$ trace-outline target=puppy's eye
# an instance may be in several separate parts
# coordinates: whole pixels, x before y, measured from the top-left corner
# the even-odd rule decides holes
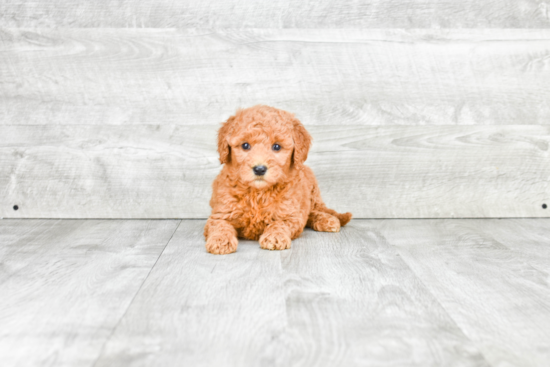
[[[242,147],[244,150],[248,150],[252,147],[247,143],[243,143],[242,146]]]
[[[274,144],[272,147],[273,150],[278,151],[282,148],[281,147],[279,144]]]

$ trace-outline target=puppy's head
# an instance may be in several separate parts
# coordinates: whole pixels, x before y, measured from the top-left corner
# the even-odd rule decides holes
[[[218,150],[221,163],[229,165],[238,176],[239,180],[245,184],[259,189],[268,187],[285,180],[286,176],[294,169],[301,169],[307,157],[311,142],[311,137],[299,120],[291,113],[267,106],[256,106],[239,110],[224,123],[218,133]]]

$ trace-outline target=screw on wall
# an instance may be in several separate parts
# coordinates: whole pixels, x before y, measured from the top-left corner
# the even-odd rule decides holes
[[[542,204],[542,208],[545,209],[547,208],[547,204],[543,203],[545,204]]]
[[[13,208],[13,210],[17,211],[19,209],[18,205],[14,205]]]

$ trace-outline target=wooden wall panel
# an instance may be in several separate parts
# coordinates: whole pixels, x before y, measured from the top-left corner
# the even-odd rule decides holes
[[[240,107],[247,107],[258,103],[272,105],[294,112],[307,125],[458,125],[550,124],[550,30],[260,30],[141,30],[109,29],[5,30],[0,31],[0,124],[121,124],[168,124],[187,125],[218,124]]]
[[[550,209],[542,209],[543,202],[550,206],[550,166],[549,162],[550,126],[308,126],[315,141],[307,163],[315,170],[326,204],[340,211],[352,211],[357,218],[549,217]],[[3,139],[0,144],[0,217],[25,218],[37,217],[82,218],[206,218],[209,214],[210,185],[220,168],[215,149],[216,126],[137,125],[133,126],[61,125],[11,126],[1,126]],[[19,210],[13,211],[13,205],[19,205]]]
[[[541,28],[550,26],[550,4],[548,0],[465,0],[461,1],[449,0],[411,0],[389,1],[382,0],[338,1],[327,0],[309,1],[278,0],[272,1],[250,0],[190,0],[184,1],[162,0],[128,0],[112,1],[78,0],[23,1],[19,0],[3,0],[0,4],[0,24],[11,27],[103,27],[107,28],[122,27],[136,28],[153,27],[272,28],[484,28]]]

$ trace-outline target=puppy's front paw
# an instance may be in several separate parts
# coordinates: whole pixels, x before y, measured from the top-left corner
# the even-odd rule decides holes
[[[291,238],[287,234],[280,232],[267,232],[260,237],[259,241],[261,248],[269,250],[280,250],[289,249],[291,246]]]
[[[210,253],[219,255],[232,253],[237,250],[238,242],[237,238],[233,236],[229,236],[219,235],[214,234],[214,235],[209,236],[206,242],[206,250]]]

